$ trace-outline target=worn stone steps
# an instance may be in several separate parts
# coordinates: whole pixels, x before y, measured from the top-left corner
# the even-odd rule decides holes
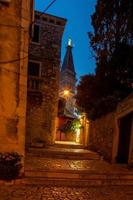
[[[24,177],[22,179],[18,179],[8,182],[7,182],[0,180],[0,185],[23,185],[36,185],[49,186],[53,186],[66,187],[64,186],[73,187],[82,187],[95,186],[95,187],[99,186],[103,187],[104,186],[133,186],[133,175],[131,174],[105,174],[107,173],[99,174],[95,173],[89,174],[83,174],[69,173],[66,177],[66,173],[56,173],[56,175],[54,171],[54,176],[50,176],[53,174],[50,172],[45,172],[45,176],[40,175],[40,176],[35,176],[35,174],[37,175],[37,172],[32,172],[32,174],[29,174],[29,172],[26,172]]]
[[[69,149],[69,150],[62,148],[63,149],[58,148],[54,148],[40,149],[30,148],[28,152],[28,156],[32,155],[36,156],[40,156],[40,157],[42,156],[51,158],[64,159],[81,160],[97,160],[101,159],[100,155],[97,154],[97,153],[90,151],[82,149]]]
[[[116,172],[118,173],[108,172],[88,171],[83,171],[63,170],[49,170],[47,171],[26,171],[25,174],[25,183],[30,184],[30,183],[34,184],[39,183],[37,184],[42,184],[51,185],[49,184],[60,186],[64,185],[64,186],[68,185],[67,186],[75,185],[82,186],[94,185],[96,186],[107,185],[133,185],[133,173],[122,173]]]
[[[21,181],[25,184],[37,184],[44,185],[67,186],[79,186],[81,187],[90,186],[117,185],[133,185],[133,170],[128,169],[127,166],[121,166],[113,164],[107,163],[106,161],[102,160],[100,156],[96,153],[85,149],[77,149],[61,148],[57,146],[51,147],[43,149],[38,149],[30,148],[26,156],[25,165],[25,178]]]
[[[74,149],[85,149],[85,147],[81,144],[75,144],[61,143],[55,143],[54,146],[56,148],[61,148]]]

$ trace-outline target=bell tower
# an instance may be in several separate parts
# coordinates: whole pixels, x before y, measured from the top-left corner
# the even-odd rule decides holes
[[[74,110],[75,99],[73,98],[75,94],[76,86],[76,74],[73,60],[72,49],[73,48],[72,44],[72,40],[70,38],[68,41],[68,44],[66,48],[66,52],[61,69],[60,78],[60,97],[64,97],[62,98],[66,99],[66,109],[73,114]]]

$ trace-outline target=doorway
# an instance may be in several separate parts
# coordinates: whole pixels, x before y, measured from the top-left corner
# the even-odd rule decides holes
[[[117,161],[119,163],[128,164],[129,158],[130,147],[131,133],[132,126],[133,112],[130,113],[123,117],[119,119],[119,142],[118,146]]]

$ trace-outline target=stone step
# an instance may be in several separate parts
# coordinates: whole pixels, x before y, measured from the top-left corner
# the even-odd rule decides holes
[[[85,147],[81,144],[65,144],[55,143],[54,146],[56,148],[61,148],[74,149],[85,149]]]
[[[133,173],[119,173],[107,172],[87,171],[83,171],[63,170],[49,170],[47,171],[26,171],[25,174],[25,183],[30,184],[30,183],[35,184],[45,184],[49,185],[52,184],[60,186],[65,185],[63,186],[79,185],[77,186],[100,185],[133,185]]]
[[[101,159],[100,155],[99,155],[96,153],[91,151],[78,149],[74,149],[67,151],[67,149],[61,149],[63,150],[56,148],[58,149],[53,148],[52,150],[52,148],[46,149],[35,149],[31,148],[31,150],[30,148],[27,154],[28,156],[32,155],[34,156],[38,156],[43,157],[41,156],[52,158],[64,159],[81,160],[99,160]]]
[[[38,185],[45,186],[50,186],[67,187],[65,186],[72,187],[82,187],[84,188],[90,186],[97,186],[101,187],[106,186],[133,186],[133,177],[129,178],[123,177],[125,178],[120,177],[115,179],[116,178],[100,179],[96,178],[82,179],[73,178],[71,179],[67,178],[63,178],[51,177],[53,178],[47,177],[24,177],[24,178],[13,180],[8,182],[0,180],[0,186],[19,185],[35,185],[40,186]]]

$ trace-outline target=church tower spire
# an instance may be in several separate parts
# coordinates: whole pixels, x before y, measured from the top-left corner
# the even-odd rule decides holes
[[[60,85],[62,90],[67,89],[71,91],[71,93],[75,93],[76,78],[76,74],[73,60],[72,49],[73,48],[72,44],[72,40],[70,38],[68,41],[68,44],[66,48],[67,49],[66,52],[63,62],[61,70],[61,72]]]
[[[62,97],[66,99],[66,109],[73,113],[74,110],[74,102],[75,102],[74,98],[76,87],[76,74],[74,64],[72,52],[73,44],[72,46],[72,41],[70,38],[68,41],[68,44],[66,48],[66,51],[63,62],[61,69],[60,78],[60,97]]]
[[[61,72],[65,72],[68,71],[74,74],[75,75],[76,75],[74,65],[72,51],[73,46],[72,45],[72,41],[70,38],[68,41],[67,49],[64,59],[63,64],[61,70]]]

